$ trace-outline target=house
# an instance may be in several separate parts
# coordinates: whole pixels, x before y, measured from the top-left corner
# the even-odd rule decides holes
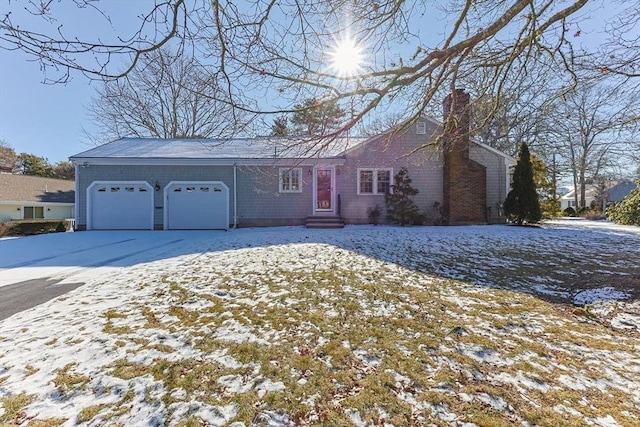
[[[606,190],[605,195],[605,204],[613,203],[621,201],[629,195],[632,191],[636,189],[637,184],[632,181],[628,179],[624,179],[614,183]]]
[[[75,185],[74,181],[56,179],[34,176],[0,173],[0,221],[27,219],[69,219],[74,217],[75,191]]]
[[[444,102],[445,114],[456,114],[457,127],[443,131],[444,124],[428,118],[421,119],[410,127],[392,130],[370,138],[339,138],[319,150],[311,149],[304,140],[284,137],[222,140],[151,139],[123,138],[69,157],[76,166],[76,229],[225,229],[232,227],[299,225],[323,221],[340,225],[369,223],[368,210],[377,206],[385,210],[384,194],[391,190],[394,176],[403,166],[407,167],[413,186],[421,192],[414,198],[422,212],[433,222],[456,224],[500,223],[505,221],[501,207],[509,189],[509,173],[515,159],[499,151],[469,139],[469,96],[462,90],[456,92],[456,102],[450,94]]]
[[[592,184],[587,184],[585,187],[585,206],[591,207],[594,202],[601,204],[606,208],[606,205],[612,203],[617,202],[622,200],[636,188],[636,185],[632,180],[624,179],[619,181],[615,181],[611,183],[603,190]],[[561,197],[561,211],[569,207],[576,208],[575,195],[575,191],[571,189],[568,193]]]
[[[567,193],[560,198],[560,209],[563,211],[570,207],[577,211],[578,205],[576,201],[576,190],[572,188]],[[589,207],[596,198],[597,194],[597,189],[594,185],[587,184],[585,187],[585,206]]]

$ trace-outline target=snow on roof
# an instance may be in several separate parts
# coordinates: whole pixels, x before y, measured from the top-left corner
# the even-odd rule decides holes
[[[150,138],[122,138],[75,155],[69,159],[111,158],[116,159],[253,159],[261,159],[315,157],[336,157],[343,153],[346,149],[363,141],[363,138],[334,138],[326,141],[308,138],[278,137],[261,138],[211,139],[172,139]]]

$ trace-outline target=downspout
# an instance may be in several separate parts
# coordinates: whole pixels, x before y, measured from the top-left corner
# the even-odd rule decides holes
[[[79,187],[79,168],[78,164],[74,160],[74,169],[75,185],[74,183],[75,188],[74,203],[75,201],[74,208],[74,216],[72,226],[72,228],[75,232],[77,229],[77,224],[79,217],[79,194],[80,196]]]
[[[232,230],[237,228],[237,193],[238,195],[237,188],[237,165],[238,164],[234,163],[233,168],[233,177],[234,199],[234,218]]]

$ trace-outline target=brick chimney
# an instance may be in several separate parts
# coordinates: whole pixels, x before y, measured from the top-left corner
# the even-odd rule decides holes
[[[450,225],[487,223],[486,202],[486,167],[469,158],[470,142],[470,95],[462,89],[456,89],[453,93],[446,96],[443,102],[444,118],[444,132],[442,144],[444,162],[443,169],[443,206],[445,217]]]

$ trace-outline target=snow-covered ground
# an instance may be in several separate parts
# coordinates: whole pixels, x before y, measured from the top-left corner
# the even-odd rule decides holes
[[[28,425],[31,419],[49,420],[52,425],[178,425],[188,419],[194,425],[239,425],[350,424],[428,425],[434,421],[456,425],[485,425],[497,420],[525,425],[569,423],[609,426],[640,424],[640,228],[585,221],[555,221],[538,228],[501,226],[417,227],[349,226],[342,230],[310,230],[300,227],[237,230],[226,232],[103,232],[63,233],[0,241],[0,286],[43,277],[86,285],[53,300],[0,322],[0,422]]]

